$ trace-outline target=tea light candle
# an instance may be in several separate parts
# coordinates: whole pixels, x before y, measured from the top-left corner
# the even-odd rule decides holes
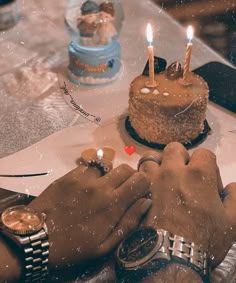
[[[89,167],[96,167],[101,170],[103,174],[107,173],[113,169],[113,162],[115,155],[115,151],[112,147],[108,147],[106,146],[99,149],[93,148],[91,148],[85,149],[81,154],[81,158],[84,164],[85,165]]]

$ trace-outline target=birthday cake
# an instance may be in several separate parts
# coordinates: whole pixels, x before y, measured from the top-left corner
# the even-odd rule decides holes
[[[140,137],[148,142],[160,144],[166,144],[170,142],[175,141],[182,143],[188,143],[197,138],[204,128],[204,121],[206,117],[206,113],[209,89],[207,84],[201,77],[190,72],[187,83],[182,80],[182,69],[180,64],[175,62],[162,72],[155,75],[156,87],[147,87],[148,76],[141,75],[135,78],[130,87],[129,98],[129,117],[131,125],[136,132]]]

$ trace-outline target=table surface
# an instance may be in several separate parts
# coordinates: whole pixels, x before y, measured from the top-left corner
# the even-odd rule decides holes
[[[164,58],[170,63],[177,60],[183,63],[186,43],[186,31],[159,7],[150,1],[122,0],[125,16],[125,20],[120,39],[122,50],[122,59],[123,67],[119,79],[112,84],[99,87],[90,87],[76,86],[69,82],[66,75],[68,59],[67,49],[70,39],[66,33],[63,19],[66,1],[47,0],[35,1],[29,0],[21,2],[22,12],[22,19],[14,28],[0,33],[0,155],[0,174],[34,173],[50,171],[50,175],[34,178],[15,179],[11,178],[0,178],[0,186],[12,190],[37,195],[45,189],[50,183],[76,166],[76,160],[83,149],[89,146],[98,147],[105,145],[113,146],[116,151],[115,165],[126,162],[135,167],[140,156],[147,148],[136,143],[128,136],[124,128],[124,121],[127,111],[129,85],[133,78],[141,73],[147,59],[147,52],[145,36],[146,22],[150,21],[154,27],[155,55]],[[236,115],[210,102],[207,114],[207,119],[213,132],[202,145],[216,153],[224,185],[235,180],[236,164],[236,151],[232,151],[236,143]],[[197,39],[195,38],[191,64],[192,70],[210,61],[217,61],[229,64],[223,58]],[[83,118],[66,103],[59,87],[65,81],[78,103],[87,111],[103,118],[100,126],[92,123]],[[235,258],[236,248],[233,246],[225,260],[213,274],[212,278],[213,282],[232,282],[236,268]],[[125,145],[136,145],[136,151],[132,156],[128,156],[124,150]]]

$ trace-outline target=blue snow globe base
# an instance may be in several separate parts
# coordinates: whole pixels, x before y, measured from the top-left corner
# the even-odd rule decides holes
[[[73,42],[72,41],[68,48],[69,54],[69,67],[68,65],[69,72],[69,76],[70,80],[77,84],[90,85],[94,85],[105,84],[114,81],[119,75],[121,68],[121,51],[120,44],[114,40],[111,44],[100,47],[88,48],[79,45]]]
[[[68,47],[69,57],[69,76],[70,80],[77,84],[92,85],[106,84],[115,80],[119,75],[122,66],[121,59],[121,48],[118,42],[118,38],[123,22],[123,10],[119,0],[70,0],[66,11],[65,20],[65,24],[68,32],[72,40]]]

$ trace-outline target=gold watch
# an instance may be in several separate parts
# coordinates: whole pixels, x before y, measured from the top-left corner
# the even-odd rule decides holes
[[[0,227],[1,232],[8,238],[15,242],[23,251],[23,271],[21,281],[26,283],[35,282],[45,282],[48,272],[48,263],[49,249],[48,234],[47,227],[45,222],[46,214],[38,212],[32,208],[23,205],[19,205],[8,208],[2,212],[1,216]]]

